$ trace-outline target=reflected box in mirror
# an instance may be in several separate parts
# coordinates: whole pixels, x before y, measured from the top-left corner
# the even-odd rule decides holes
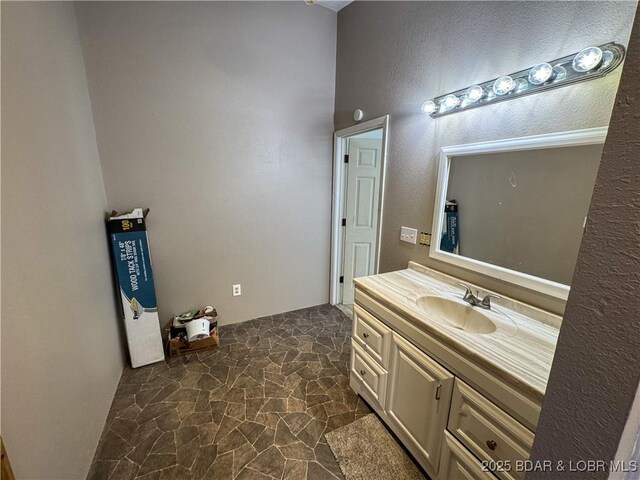
[[[459,234],[458,211],[458,206],[457,201],[452,199],[446,201],[444,209],[445,211],[443,221],[442,232],[440,242],[440,249],[446,252],[457,254],[459,254]]]

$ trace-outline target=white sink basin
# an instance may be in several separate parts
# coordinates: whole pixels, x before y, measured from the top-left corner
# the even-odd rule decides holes
[[[490,334],[501,328],[506,326],[510,329],[515,327],[512,321],[505,315],[495,311],[489,310],[483,310],[478,307],[473,307],[462,300],[454,299],[438,296],[428,296],[419,297],[416,301],[418,307],[428,316],[430,320],[446,327],[458,329],[469,333],[486,334]]]

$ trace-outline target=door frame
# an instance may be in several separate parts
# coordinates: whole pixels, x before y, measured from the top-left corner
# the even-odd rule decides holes
[[[342,273],[342,264],[344,252],[344,231],[341,222],[344,215],[346,170],[343,156],[347,153],[347,143],[348,137],[382,128],[381,170],[380,179],[380,188],[375,256],[375,273],[379,272],[379,260],[380,254],[386,170],[389,126],[389,115],[385,115],[334,132],[333,174],[331,251],[330,296],[330,304],[335,305],[341,302],[341,298],[339,278]]]

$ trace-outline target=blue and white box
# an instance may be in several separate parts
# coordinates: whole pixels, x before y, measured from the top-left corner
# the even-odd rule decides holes
[[[458,254],[460,253],[459,236],[458,204],[456,200],[451,200],[446,202],[445,207],[445,213],[443,219],[442,236],[440,246],[442,251]]]
[[[141,207],[123,214],[112,213],[108,220],[108,230],[112,251],[112,257],[121,301],[128,346],[132,367],[135,368],[164,360],[164,356],[150,254],[145,222],[146,213]]]

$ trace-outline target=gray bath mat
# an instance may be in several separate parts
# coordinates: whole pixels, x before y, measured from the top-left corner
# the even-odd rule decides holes
[[[347,480],[424,480],[424,476],[412,460],[382,424],[375,414],[370,414],[354,422],[337,429],[325,435],[328,444],[333,452],[344,475]]]

